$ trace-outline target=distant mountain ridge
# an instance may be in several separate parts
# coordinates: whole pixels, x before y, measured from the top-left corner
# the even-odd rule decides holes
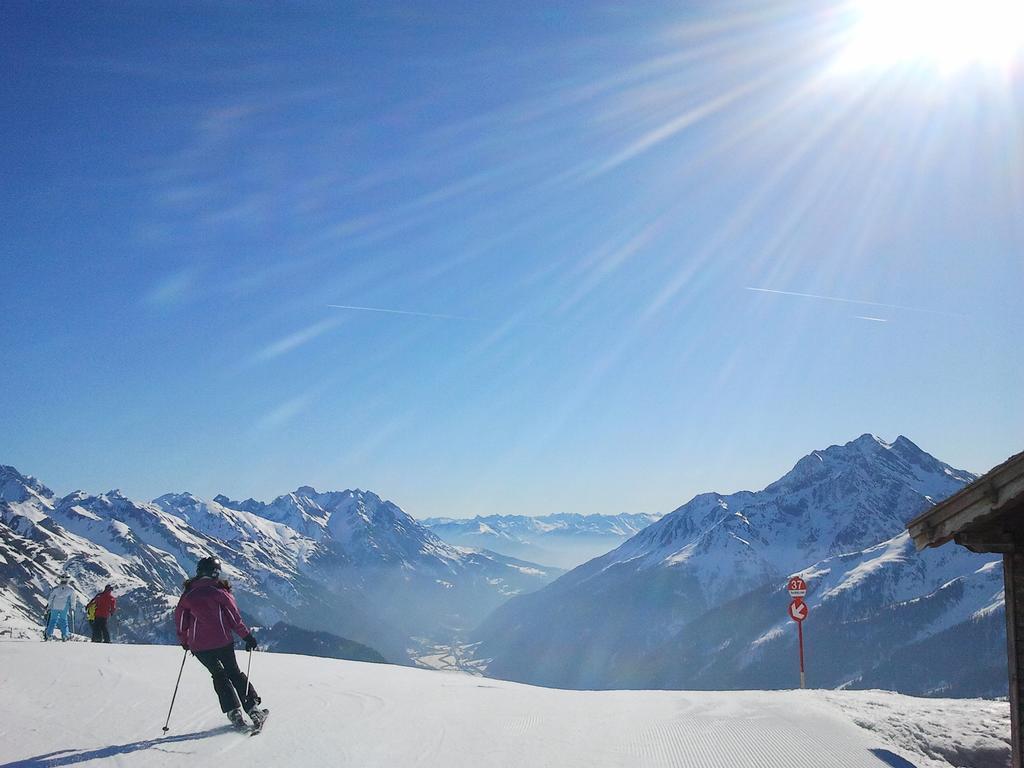
[[[261,648],[276,652],[377,663],[386,663],[386,659],[373,649],[359,643],[324,632],[304,630],[282,622],[279,622],[271,627],[260,628],[259,637]]]
[[[868,433],[844,445],[813,452],[799,460],[791,471],[759,492],[701,494],[643,530],[615,550],[579,566],[540,591],[513,600],[497,610],[474,634],[489,675],[557,687],[784,687],[792,679],[787,662],[792,636],[783,584],[788,575],[802,571],[810,583],[811,628],[818,621],[834,621],[836,644],[870,639],[876,658],[830,653],[818,684],[843,685],[870,678],[890,655],[966,622],[997,620],[1001,607],[1001,566],[996,558],[972,554],[956,547],[916,554],[903,529],[906,521],[974,479],[974,475],[939,461],[902,436],[889,443]],[[927,609],[935,614],[925,625],[901,624],[879,649],[877,633],[892,616],[925,615]],[[903,683],[927,691],[943,685],[920,677]]]
[[[427,518],[420,522],[444,540],[456,545],[487,549],[511,556],[563,567],[572,567],[611,550],[659,518],[659,514],[625,513],[616,515],[561,513],[542,516],[508,515],[477,516],[470,519],[446,518]]]
[[[374,648],[393,661],[410,661],[421,638],[447,638],[450,633],[473,625],[511,595],[540,587],[560,572],[493,553],[471,551],[446,544],[394,504],[366,491],[319,492],[305,485],[268,503],[204,500],[188,493],[168,493],[151,502],[134,502],[116,490],[94,496],[80,491],[58,498],[36,479],[3,465],[0,476],[0,620],[30,625],[40,621],[43,597],[60,573],[71,573],[81,589],[81,603],[108,581],[124,596],[118,631],[129,640],[170,641],[174,637],[168,617],[184,580],[202,556],[217,555],[234,585],[243,613],[260,625],[286,624],[341,636]]]

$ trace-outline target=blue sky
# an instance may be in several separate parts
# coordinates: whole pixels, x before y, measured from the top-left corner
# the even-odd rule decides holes
[[[0,271],[1,459],[63,491],[119,489],[144,499],[172,490],[268,498],[301,485],[371,488],[419,516],[506,513],[668,511],[700,491],[762,487],[810,451],[872,431],[890,440],[903,433],[945,461],[979,472],[1023,448],[1021,331],[1024,321],[1024,97],[1020,61],[945,69],[920,60],[855,69],[833,67],[854,29],[848,6],[820,3],[610,3],[278,4],[49,4],[13,2],[0,5]]]

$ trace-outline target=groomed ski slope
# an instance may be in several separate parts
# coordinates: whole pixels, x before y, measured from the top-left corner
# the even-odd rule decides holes
[[[593,768],[597,766],[727,768],[880,768],[887,766],[930,768],[951,765],[886,740],[886,730],[869,731],[853,721],[914,723],[916,701],[941,714],[936,702],[877,692],[585,692],[544,689],[465,675],[279,654],[255,653],[251,677],[274,714],[263,733],[253,738],[232,731],[219,711],[207,674],[193,657],[187,660],[168,736],[161,732],[182,655],[176,647],[0,641],[0,768],[45,768],[61,766],[216,766],[222,768],[349,766],[476,768],[491,766]],[[1005,702],[957,702],[958,711],[936,725],[946,736],[985,747],[986,734],[1005,725],[999,716]],[[957,735],[956,728],[978,731]],[[998,733],[989,746],[999,747]]]

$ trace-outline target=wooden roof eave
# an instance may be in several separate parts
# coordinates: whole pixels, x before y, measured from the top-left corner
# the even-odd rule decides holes
[[[907,528],[918,550],[942,545],[969,529],[976,529],[992,523],[1011,507],[1024,499],[1024,453],[1020,453],[996,467],[951,497],[929,509],[908,523]]]

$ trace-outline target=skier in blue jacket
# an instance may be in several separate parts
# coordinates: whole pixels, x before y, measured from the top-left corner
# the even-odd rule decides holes
[[[43,640],[49,640],[53,638],[55,629],[60,628],[63,642],[70,638],[69,618],[75,599],[75,593],[70,584],[70,576],[62,575],[57,586],[52,590],[49,596],[47,613],[48,617],[47,625]]]

